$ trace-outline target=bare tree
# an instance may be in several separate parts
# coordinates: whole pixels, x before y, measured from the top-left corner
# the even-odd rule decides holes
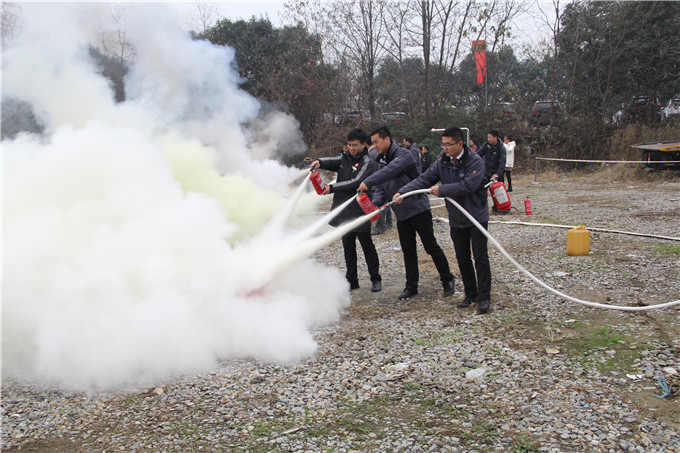
[[[554,116],[552,113],[552,106],[555,106],[556,100],[556,78],[558,63],[558,47],[561,16],[564,10],[560,5],[560,0],[552,0],[550,6],[550,11],[547,11],[547,5],[545,8],[543,3],[537,2],[538,13],[537,14],[539,20],[547,27],[551,34],[551,55],[552,59],[551,72],[551,113],[549,117],[549,136],[551,136],[554,124]]]
[[[15,36],[19,29],[20,23],[19,17],[21,9],[18,3],[8,2],[1,2],[1,27],[2,49],[6,47],[8,40]]]
[[[194,2],[194,6],[196,7],[196,14],[189,19],[189,26],[194,33],[199,34],[205,34],[209,29],[215,25],[219,15],[217,4],[212,2]]]
[[[117,59],[120,63],[133,61],[136,55],[136,51],[132,43],[128,40],[124,25],[125,17],[129,9],[129,4],[122,2],[118,2],[109,4],[109,9],[111,25],[106,27],[102,26],[99,41],[99,45],[95,45],[106,57]]]
[[[385,24],[382,18],[387,6],[386,0],[345,0],[330,2],[312,0],[307,2],[291,2],[286,4],[286,16],[304,23],[310,31],[321,37],[325,55],[336,65],[348,68],[348,73],[343,74],[350,77],[353,87],[355,108],[366,107],[373,116],[376,112],[376,97],[374,80],[379,62],[386,53],[386,35]]]

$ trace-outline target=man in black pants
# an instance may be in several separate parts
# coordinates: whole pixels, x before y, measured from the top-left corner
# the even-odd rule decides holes
[[[454,294],[454,277],[451,273],[446,256],[434,237],[432,217],[429,200],[426,194],[419,194],[406,198],[403,203],[394,206],[394,212],[397,219],[397,228],[404,259],[406,274],[406,287],[399,297],[400,301],[418,294],[419,272],[416,239],[416,233],[419,235],[426,252],[431,256],[440,276],[444,291],[443,296],[448,297]],[[364,192],[374,188],[373,203],[379,206],[391,200],[398,189],[419,175],[414,156],[409,151],[399,147],[392,139],[389,129],[383,126],[371,133],[371,140],[378,152],[386,160],[386,166],[364,180],[359,186],[359,191]]]
[[[485,166],[480,156],[470,150],[464,143],[464,134],[460,128],[450,127],[443,132],[441,145],[445,151],[445,155],[432,164],[430,168],[417,179],[399,189],[392,199],[396,204],[409,199],[399,198],[401,194],[418,189],[430,188],[430,193],[436,196],[452,198],[487,230],[489,217],[487,196],[483,183],[485,172]],[[469,307],[474,301],[479,300],[478,311],[483,314],[489,311],[490,303],[491,275],[486,236],[456,207],[447,201],[447,205],[452,239],[465,290],[465,299],[458,304],[459,309]],[[474,255],[474,268],[471,258],[471,248]],[[434,185],[440,181],[441,185]]]
[[[331,210],[335,208],[354,196],[360,183],[376,170],[377,164],[369,158],[365,145],[368,141],[368,135],[361,129],[353,129],[348,135],[348,151],[337,157],[319,159],[311,163],[313,170],[318,168],[338,172],[336,184],[328,184],[322,195],[334,194]],[[371,237],[371,222],[365,222],[342,236],[342,240],[346,266],[346,278],[350,284],[350,290],[359,289],[357,263],[356,240],[358,239],[363,250],[372,284],[371,291],[376,292],[381,291],[381,277],[379,273],[379,260],[376,249]],[[334,227],[364,215],[363,211],[358,203],[351,203],[341,213],[329,223]]]
[[[486,183],[493,179],[503,182],[503,178],[506,162],[506,151],[504,146],[499,137],[499,132],[496,130],[490,130],[487,136],[488,140],[482,147],[478,149],[477,154],[484,159]],[[494,204],[492,209],[496,214],[498,210]],[[509,212],[508,210],[503,213]]]

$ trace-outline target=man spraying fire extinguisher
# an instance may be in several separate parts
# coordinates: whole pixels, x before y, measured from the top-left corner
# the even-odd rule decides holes
[[[356,191],[362,181],[369,176],[376,170],[377,164],[369,158],[366,145],[369,140],[367,135],[362,129],[354,129],[348,133],[348,151],[337,157],[323,158],[313,161],[310,167],[314,170],[318,168],[338,172],[336,183],[327,185],[320,194],[325,195],[334,194],[331,210],[335,208],[356,195]],[[372,284],[371,292],[381,292],[381,276],[379,272],[379,258],[370,234],[371,228],[371,223],[364,223],[342,236],[342,241],[346,266],[346,278],[350,285],[350,290],[359,289],[356,242],[357,238],[363,250]],[[335,227],[365,214],[358,203],[353,203],[329,223]]]
[[[485,165],[481,158],[466,145],[463,131],[455,126],[443,130],[441,145],[445,152],[444,156],[431,165],[427,171],[414,180],[402,187],[393,197],[393,201],[398,204],[403,200],[400,196],[414,190],[430,188],[430,193],[436,196],[451,198],[459,204],[487,230],[489,221],[488,202],[484,185]],[[486,236],[461,212],[447,200],[446,204],[449,215],[450,231],[464,287],[465,297],[457,306],[464,309],[479,300],[478,311],[483,314],[488,312],[490,308],[491,275]],[[471,250],[474,255],[474,267],[471,257]]]

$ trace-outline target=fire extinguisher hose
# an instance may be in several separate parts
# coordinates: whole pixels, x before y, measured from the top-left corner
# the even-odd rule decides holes
[[[557,289],[553,288],[537,278],[513,258],[509,254],[500,244],[497,240],[490,235],[486,229],[461,206],[455,201],[447,196],[443,198],[451,203],[468,218],[507,259],[524,274],[540,286],[560,297],[577,303],[596,308],[620,310],[625,311],[646,311],[664,308],[680,305],[680,300],[671,301],[666,303],[640,307],[636,307],[603,304],[576,298],[563,293]],[[430,189],[420,189],[400,195],[403,198],[421,193],[430,193]]]

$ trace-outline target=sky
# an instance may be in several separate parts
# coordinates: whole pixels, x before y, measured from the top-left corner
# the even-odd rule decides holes
[[[520,59],[526,52],[533,53],[540,41],[550,37],[550,31],[545,20],[554,20],[554,7],[551,1],[540,0],[535,3],[527,3],[528,12],[522,14],[513,21],[512,37],[509,42],[516,46],[516,51]],[[231,1],[225,2],[209,2],[216,7],[218,18],[225,17],[232,20],[242,19],[247,20],[254,16],[257,18],[266,16],[276,26],[281,26],[286,23],[281,16],[284,10],[285,0],[280,1],[254,2]],[[198,16],[196,2],[178,2],[173,4],[180,15],[187,18],[184,26],[188,26],[192,19]]]
[[[284,10],[284,1],[252,2],[232,1],[226,2],[209,2],[209,4],[217,8],[219,17],[224,17],[233,20],[243,19],[246,20],[254,16],[257,18],[262,17],[268,17],[271,22],[275,25],[282,25],[279,15]],[[197,11],[196,2],[177,2],[173,4],[177,10],[188,17],[195,16]]]

